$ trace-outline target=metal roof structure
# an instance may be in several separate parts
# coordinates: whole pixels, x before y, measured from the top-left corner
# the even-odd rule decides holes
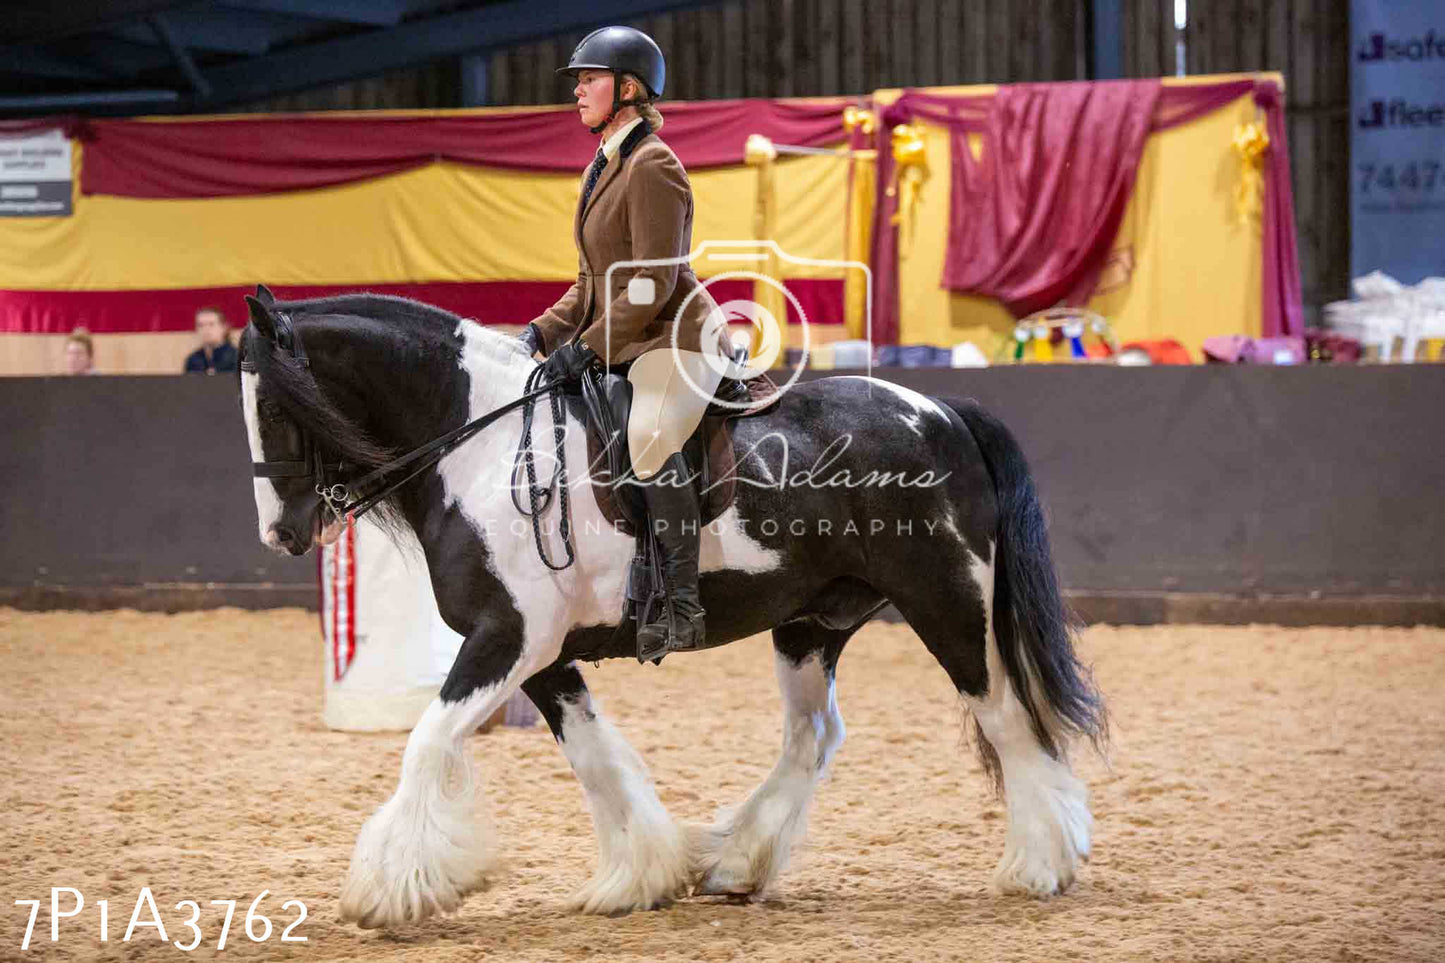
[[[694,0],[384,0],[55,0],[11,5],[0,19],[0,116],[70,113],[95,115],[208,112],[315,87],[359,79],[439,59],[474,54],[571,31],[699,4]]]

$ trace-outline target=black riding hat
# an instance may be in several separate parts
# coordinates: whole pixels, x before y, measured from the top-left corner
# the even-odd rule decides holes
[[[662,96],[665,83],[665,58],[657,43],[644,32],[625,26],[608,26],[594,31],[586,36],[575,49],[567,65],[557,70],[559,74],[575,75],[583,69],[611,70],[620,84],[620,73],[631,73],[641,80],[653,99]]]

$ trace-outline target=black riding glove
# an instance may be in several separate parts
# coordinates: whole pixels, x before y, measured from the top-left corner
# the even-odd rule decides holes
[[[543,363],[545,374],[550,383],[567,383],[579,380],[582,374],[599,356],[583,341],[574,341],[560,346],[549,355]]]
[[[543,340],[540,330],[534,321],[528,324],[524,330],[517,336],[517,340],[526,347],[529,356],[535,355],[542,347]]]

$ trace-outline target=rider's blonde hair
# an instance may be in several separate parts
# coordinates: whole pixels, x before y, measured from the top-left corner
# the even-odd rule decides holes
[[[656,133],[663,127],[664,119],[657,107],[650,100],[636,108],[639,114],[647,123],[652,132]],[[634,73],[623,73],[624,81],[632,80],[643,94],[647,94],[647,87]]]

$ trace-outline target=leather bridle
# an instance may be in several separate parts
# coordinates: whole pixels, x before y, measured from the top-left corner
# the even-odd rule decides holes
[[[253,462],[253,473],[255,478],[313,478],[317,495],[339,518],[338,503],[344,505],[349,495],[345,485],[332,482],[329,477],[340,473],[344,466],[340,462],[328,464],[324,461],[320,447],[315,444],[310,433],[295,425],[301,440],[301,455],[299,460],[282,460]],[[274,311],[272,315],[275,328],[274,346],[289,354],[304,368],[309,369],[310,365],[304,346],[286,312]],[[257,367],[253,360],[244,360],[240,366],[242,371],[256,373]]]
[[[312,478],[317,496],[336,520],[352,524],[464,442],[511,411],[531,404],[544,395],[554,395],[562,389],[562,385],[550,383],[534,390],[540,368],[528,379],[527,390],[523,395],[451,431],[382,465],[357,479],[342,480],[346,467],[342,462],[327,463],[310,433],[297,425],[302,450],[300,459],[253,462],[253,473],[255,478]],[[285,312],[272,308],[270,312],[275,328],[274,347],[291,355],[304,369],[310,367],[303,343],[290,318]],[[257,368],[253,360],[241,362],[242,371],[255,373]],[[568,550],[568,565],[572,560],[571,541],[564,535]],[[532,509],[538,511],[537,496],[532,496]],[[563,485],[564,517],[566,513],[564,475]],[[394,478],[404,470],[408,470],[403,477]],[[530,411],[526,420],[530,424]]]

